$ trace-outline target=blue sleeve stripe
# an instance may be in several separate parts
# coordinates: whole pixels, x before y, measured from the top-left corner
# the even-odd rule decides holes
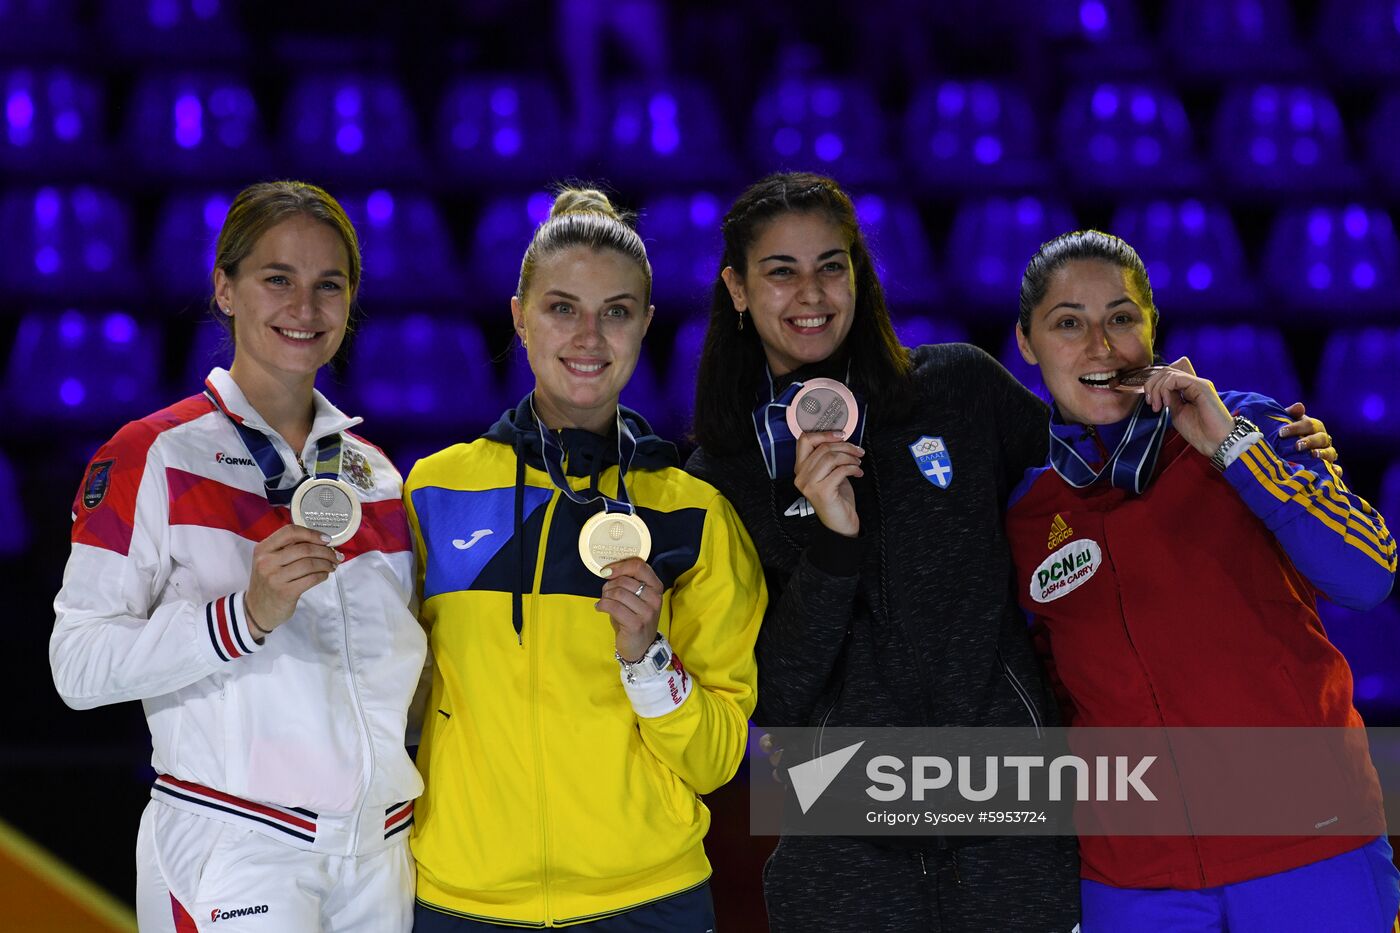
[[[1369,530],[1364,530],[1353,525],[1352,519],[1357,513],[1351,508],[1341,517],[1346,523],[1341,523],[1318,507],[1317,503],[1324,503],[1330,512],[1335,510],[1325,498],[1310,496],[1298,480],[1283,479],[1284,464],[1271,449],[1261,444],[1255,444],[1246,449],[1243,458],[1250,471],[1263,488],[1281,502],[1294,502],[1327,527],[1389,572],[1396,570],[1395,544],[1376,515],[1381,535],[1374,538]],[[1352,532],[1363,532],[1362,538]],[[1386,543],[1379,543],[1382,536]],[[1372,542],[1363,539],[1373,538]]]

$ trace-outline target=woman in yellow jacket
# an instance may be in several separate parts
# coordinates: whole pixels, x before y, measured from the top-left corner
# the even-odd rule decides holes
[[[714,929],[703,838],[710,816],[699,798],[732,778],[744,754],[756,687],[753,647],[767,600],[762,573],[751,541],[728,503],[712,486],[681,471],[674,446],[654,436],[641,416],[617,405],[651,320],[651,272],[642,241],[598,191],[565,190],[526,250],[511,316],[535,377],[535,389],[482,437],[420,460],[404,486],[419,561],[422,615],[436,665],[418,763],[426,781],[411,842],[418,868],[417,933],[584,924],[599,931],[661,929],[682,933]]]

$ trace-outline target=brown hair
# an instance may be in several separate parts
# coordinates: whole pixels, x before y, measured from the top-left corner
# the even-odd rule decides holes
[[[558,192],[549,216],[536,230],[522,260],[516,296],[523,301],[539,262],[551,255],[574,246],[582,246],[596,251],[613,250],[633,260],[643,270],[649,304],[652,281],[652,271],[642,239],[602,191],[590,188],[565,187]]]

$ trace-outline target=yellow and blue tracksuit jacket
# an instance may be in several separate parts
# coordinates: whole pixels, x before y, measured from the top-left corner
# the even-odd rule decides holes
[[[558,492],[545,472],[535,423],[527,400],[473,443],[456,445],[420,461],[405,482],[405,497],[420,569],[421,614],[436,665],[417,763],[426,783],[410,841],[418,868],[418,899],[426,906],[463,917],[536,928],[598,919],[701,885],[711,874],[702,844],[711,817],[699,798],[732,778],[745,752],[756,691],[755,640],[767,601],[762,571],[753,545],[729,503],[710,485],[681,471],[673,445],[658,439],[636,413],[622,411],[639,443],[625,485],[654,539],[649,562],[665,587],[659,624],[695,685],[680,706],[652,719],[636,714],[620,680],[610,617],[595,609],[603,581],[589,572],[577,555],[578,530],[602,503],[580,506]],[[570,486],[617,495],[616,440],[569,428],[559,432]]]

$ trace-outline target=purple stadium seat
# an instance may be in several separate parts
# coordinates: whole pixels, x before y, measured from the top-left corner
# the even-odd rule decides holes
[[[217,236],[225,218],[233,196],[231,191],[197,194],[177,194],[168,199],[159,211],[150,255],[148,283],[162,297],[185,300],[192,305],[201,305],[208,299],[212,288],[211,277]]]
[[[1323,0],[1318,22],[1319,44],[1327,58],[1329,69],[1342,74],[1366,78],[1394,78],[1400,75],[1400,11],[1393,0]]]
[[[1094,191],[1128,191],[1177,190],[1198,184],[1201,176],[1193,149],[1191,130],[1184,106],[1172,90],[1148,84],[1104,81],[1079,84],[1069,91],[1059,116],[1057,136],[1060,142],[1059,161],[1078,187]]]
[[[1018,381],[1048,404],[1052,402],[1050,394],[1041,378],[1039,368],[1026,362],[1021,355],[1014,335],[1015,319],[1011,317],[1008,322],[1006,339],[997,358]]]
[[[1292,13],[1287,0],[1169,0],[1164,17],[1163,42],[1177,70],[1188,76],[1213,77],[1247,77],[1295,73],[1306,68],[1308,59],[1295,43]]]
[[[1299,381],[1286,343],[1281,333],[1273,327],[1240,324],[1228,326],[1204,326],[1196,328],[1168,327],[1166,342],[1158,347],[1167,364],[1182,356],[1189,357],[1198,375],[1210,380],[1221,390],[1253,391],[1269,396],[1286,406],[1303,398]]]
[[[1324,597],[1318,597],[1317,606],[1329,640],[1346,656],[1353,675],[1355,705],[1370,721],[1379,716],[1382,722],[1392,719],[1400,710],[1400,622],[1400,595],[1393,594],[1382,604],[1366,612],[1357,612],[1340,607]]]
[[[553,199],[547,191],[537,191],[529,194],[499,197],[487,203],[479,215],[467,257],[470,279],[474,284],[470,314],[485,315],[507,313],[509,296],[514,295],[518,284],[521,258],[537,226],[548,218]]]
[[[661,383],[651,362],[647,345],[644,341],[637,365],[627,385],[621,393],[621,404],[639,412],[655,427],[672,416],[671,405],[661,390]],[[505,395],[503,399],[504,407],[514,407],[534,386],[534,376],[529,366],[527,352],[516,343],[508,353]]]
[[[610,90],[608,163],[613,175],[644,184],[670,186],[679,178],[695,186],[729,184],[739,173],[724,129],[720,108],[707,86],[693,80],[661,83],[621,83]]]
[[[211,60],[233,60],[247,55],[247,44],[236,11],[238,5],[218,0],[103,0],[100,27],[104,41],[120,55],[137,61],[170,60],[206,63]]]
[[[4,133],[0,140],[0,171],[54,179],[56,173],[89,172],[102,164],[105,158],[102,126],[103,114],[103,92],[96,81],[62,69],[17,68],[0,75],[0,85],[4,92]]]
[[[653,302],[660,308],[659,315],[672,321],[680,316],[707,312],[713,284],[718,274],[722,245],[720,221],[726,206],[719,198],[706,191],[687,195],[664,195],[649,201],[639,213],[638,229],[646,244],[653,271]]]
[[[30,536],[26,523],[20,482],[15,469],[7,456],[0,452],[0,557],[7,558],[18,557],[25,553],[28,547]]]
[[[184,381],[177,391],[192,393],[199,390],[211,369],[215,367],[229,368],[232,361],[233,349],[232,340],[225,330],[207,315],[197,320],[194,331],[192,345],[186,360],[186,365],[182,376]],[[318,388],[320,384],[320,377],[318,373]]]
[[[1299,192],[1346,192],[1356,187],[1360,177],[1348,159],[1345,130],[1335,103],[1325,90],[1299,85],[1264,84],[1231,88],[1217,112],[1214,129],[1214,155],[1217,171],[1232,191],[1274,194]]]
[[[362,251],[365,257],[361,295],[365,302],[381,308],[387,303],[448,300],[460,304],[463,292],[462,277],[453,258],[450,232],[436,204],[430,197],[420,194],[395,194],[385,190],[377,190],[365,195],[353,195],[340,199],[360,238]]]
[[[280,140],[284,162],[309,177],[347,181],[363,180],[381,182],[387,179],[417,180],[424,167],[418,144],[415,119],[401,87],[392,77],[317,74],[304,77],[293,86],[284,110]]]
[[[696,386],[700,358],[708,322],[707,313],[685,319],[676,330],[668,370],[665,399],[652,406],[658,410],[644,412],[664,438],[677,441],[692,428]]]
[[[751,134],[751,146],[755,167],[764,172],[781,169],[810,170],[833,175],[847,184],[857,185],[885,181],[893,177],[893,165],[886,153],[888,131],[880,107],[871,88],[857,81],[825,78],[786,78],[765,91],[754,106]]]
[[[940,305],[941,287],[934,273],[934,261],[928,238],[915,205],[910,200],[890,198],[875,194],[856,195],[854,201],[857,217],[872,255],[889,303],[893,306],[911,310],[928,310]]]
[[[1131,0],[1044,0],[1031,6],[1037,9],[1040,19],[1042,35],[1059,40],[1075,40],[1097,44],[1132,44],[1141,40],[1142,28],[1138,12]]]
[[[957,209],[951,229],[946,269],[957,298],[950,306],[965,315],[984,316],[995,308],[994,324],[1004,320],[1008,329],[1013,322],[1020,282],[1026,264],[1043,243],[1060,234],[1075,229],[1075,220],[1066,205],[1028,195],[1017,198],[1002,197],[966,202]]]
[[[969,336],[966,328],[955,322],[924,316],[911,316],[893,315],[892,323],[902,345],[912,348],[926,344],[969,342]]]
[[[1260,281],[1270,288],[1282,307],[1298,312],[1328,311],[1351,320],[1370,318],[1394,320],[1394,297],[1400,285],[1400,247],[1389,215],[1383,208],[1352,204],[1342,207],[1287,208],[1277,217],[1267,242]]]
[[[61,312],[32,312],[21,318],[6,372],[4,392],[8,410],[29,427],[62,425],[110,427],[126,419],[143,415],[161,405],[159,387],[162,334],[160,328],[141,324],[122,311],[88,312],[69,310]]]
[[[261,131],[258,104],[245,80],[229,76],[187,73],[146,75],[138,83],[128,113],[126,143],[130,159],[150,177],[161,179],[171,176],[217,180],[225,178],[250,179],[265,174],[269,153]]]
[[[130,219],[128,207],[107,192],[84,186],[67,188],[47,187],[34,190],[10,190],[0,204],[0,233],[7,246],[0,254],[0,287],[12,294],[62,300],[94,299],[103,301],[130,296],[136,279],[130,248]]]
[[[380,431],[394,432],[401,426],[417,430],[442,427],[484,430],[502,411],[489,350],[481,333],[474,325],[460,320],[435,318],[420,314],[370,318],[355,336],[352,351],[351,405]]]
[[[1313,398],[1308,399],[1310,408],[1324,415],[1330,431],[1350,444],[1371,444],[1392,454],[1400,451],[1400,329],[1392,327],[1333,331],[1324,345]]]
[[[1037,150],[1037,120],[1024,90],[1008,82],[949,79],[922,84],[915,92],[904,118],[904,159],[920,183],[932,189],[995,188],[1005,187],[1024,188],[1046,183],[1050,167],[1039,160]]]
[[[1374,114],[1366,128],[1367,152],[1367,163],[1371,172],[1391,194],[1400,193],[1400,161],[1395,158],[1396,141],[1400,139],[1400,90],[1392,90],[1381,98]]]
[[[519,75],[465,76],[453,80],[444,95],[437,116],[437,150],[441,166],[465,184],[482,187],[501,181],[531,183],[568,172],[568,167],[560,161],[567,137],[560,104],[548,80]]]
[[[8,0],[0,4],[0,60],[14,60],[20,56],[50,56],[60,58],[71,58],[80,51],[90,48],[90,37],[82,26],[78,0]]]
[[[1223,206],[1189,199],[1181,201],[1161,201],[1122,204],[1115,214],[1108,230],[1133,245],[1146,263],[1158,306],[1167,308],[1170,319],[1176,320],[1178,312],[1193,316],[1216,312],[1244,316],[1258,299],[1250,279],[1244,252],[1229,212]]]

